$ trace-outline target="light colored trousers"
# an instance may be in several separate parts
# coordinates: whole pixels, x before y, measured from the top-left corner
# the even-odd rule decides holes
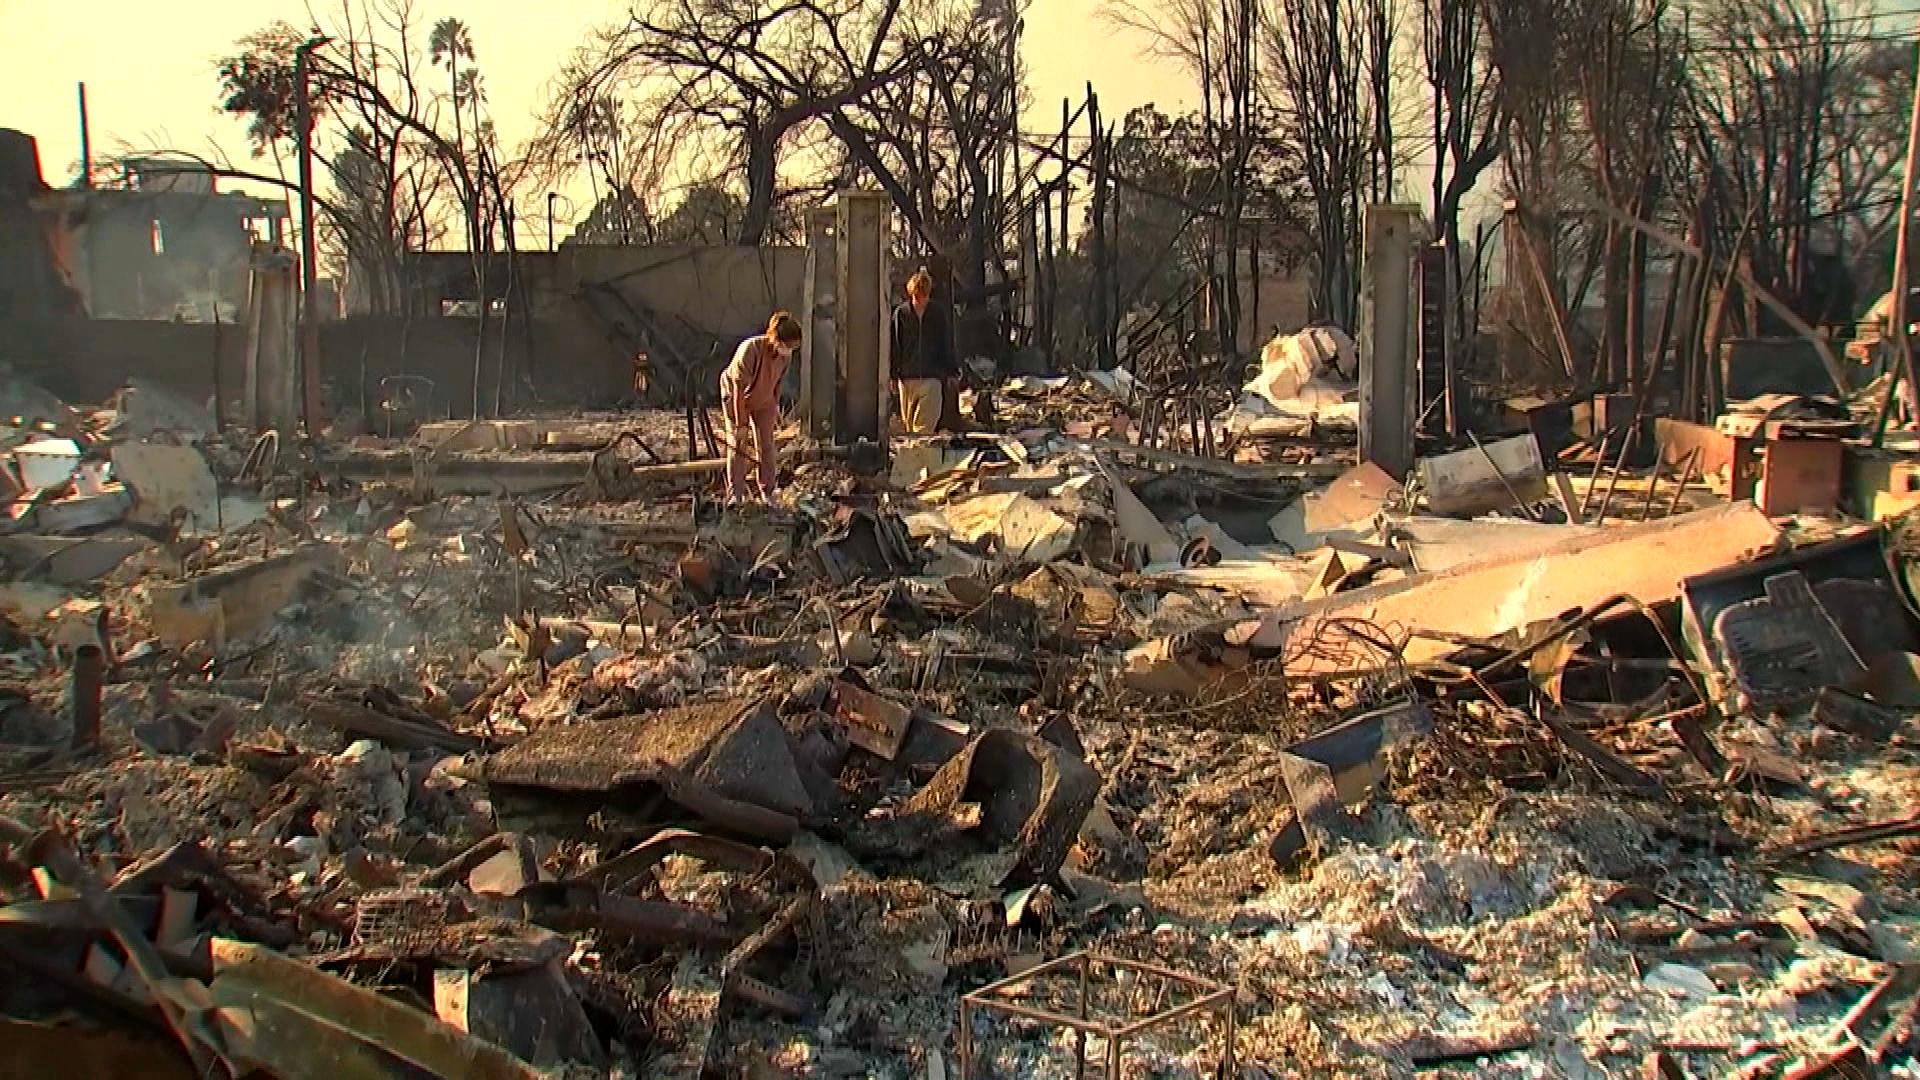
[[[911,434],[930,434],[936,431],[942,415],[944,391],[943,380],[935,378],[898,379],[896,388],[904,432]]]
[[[727,497],[732,500],[754,498],[755,494],[750,488],[757,488],[758,497],[771,500],[777,481],[777,453],[776,434],[779,423],[778,405],[754,409],[723,379],[722,394],[727,443]]]

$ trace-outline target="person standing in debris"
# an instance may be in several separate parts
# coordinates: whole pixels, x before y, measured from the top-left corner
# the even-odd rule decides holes
[[[933,281],[924,268],[913,275],[906,284],[907,300],[896,308],[892,318],[891,363],[904,431],[910,434],[934,433],[940,422],[947,380],[959,375],[953,354],[951,334],[943,311],[931,303]]]
[[[727,455],[727,498],[733,502],[756,497],[771,501],[777,481],[777,451],[775,438],[779,420],[778,389],[790,359],[803,337],[800,325],[788,312],[778,311],[771,316],[765,332],[742,342],[721,377],[720,394],[726,425]],[[755,468],[755,483],[749,485],[749,464]]]

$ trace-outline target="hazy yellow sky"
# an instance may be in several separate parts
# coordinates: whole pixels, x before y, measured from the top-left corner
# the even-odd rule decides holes
[[[80,157],[75,83],[87,83],[96,156],[165,146],[206,154],[216,145],[238,162],[248,156],[242,126],[218,112],[215,63],[240,35],[280,18],[301,26],[309,23],[308,6],[296,0],[203,0],[171,5],[144,0],[77,0],[72,5],[46,0],[0,0],[0,127],[15,127],[38,137],[46,180],[58,187],[74,178]],[[418,0],[417,14],[424,25],[453,14],[471,26],[497,126],[506,142],[517,144],[530,133],[531,118],[563,56],[584,40],[591,27],[618,19],[629,6],[620,0],[567,0],[546,6],[505,0]],[[1090,79],[1101,95],[1103,109],[1116,117],[1146,100],[1176,106],[1192,99],[1181,76],[1139,56],[1139,42],[1119,33],[1097,15],[1100,0],[1035,0],[1029,14],[1023,61],[1030,66],[1035,123],[1057,128],[1061,96],[1080,97]],[[329,0],[314,10],[332,11]]]

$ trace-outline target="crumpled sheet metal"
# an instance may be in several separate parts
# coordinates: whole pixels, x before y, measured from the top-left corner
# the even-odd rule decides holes
[[[219,1026],[226,1058],[241,1072],[252,1070],[297,1080],[343,1080],[392,1076],[391,1060],[395,1058],[433,1076],[500,1080],[534,1080],[543,1074],[495,1045],[477,1040],[427,1013],[268,950],[234,941],[214,939],[208,943],[208,964],[215,976],[207,991],[210,1009]]]
[[[891,578],[913,571],[918,562],[910,534],[899,515],[858,508],[843,508],[810,550],[819,571],[836,585],[844,585],[866,577]]]
[[[478,772],[489,784],[567,792],[604,792],[623,787],[652,784],[669,789],[687,780],[724,798],[801,819],[811,813],[812,803],[801,781],[771,697],[683,707],[542,731],[487,759]]]
[[[971,803],[981,808],[976,826],[1017,857],[1007,883],[1037,883],[1055,877],[1097,797],[1101,779],[1086,763],[1037,737],[1005,729],[984,732],[938,771],[892,820],[860,823],[847,835],[849,849],[872,857],[910,859],[919,857],[957,829],[969,830],[976,825],[957,823],[966,817],[962,808]]]

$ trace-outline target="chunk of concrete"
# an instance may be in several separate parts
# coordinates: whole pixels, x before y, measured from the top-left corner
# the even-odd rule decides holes
[[[1349,470],[1320,491],[1307,493],[1274,516],[1269,523],[1269,529],[1278,541],[1302,553],[1322,544],[1328,535],[1339,533],[1358,535],[1371,531],[1371,523],[1401,492],[1401,485],[1375,463],[1365,462]]]
[[[1545,499],[1548,494],[1546,467],[1535,438],[1529,434],[1423,460],[1416,465],[1430,510],[1438,515],[1466,517]]]
[[[1000,550],[1010,557],[1042,563],[1063,557],[1072,550],[1077,530],[1072,522],[1033,499],[1021,494],[994,494],[975,497],[947,507],[944,516],[954,538],[968,544],[976,544],[990,538],[997,540]]]
[[[95,581],[111,572],[133,554],[151,545],[144,538],[100,536],[79,539],[73,538],[25,535],[0,537],[0,559],[14,575],[58,585],[76,585]]]
[[[602,804],[621,789],[664,791],[677,803],[700,787],[721,799],[795,818],[809,815],[813,804],[798,774],[792,751],[771,699],[739,699],[663,710],[590,724],[544,729],[487,759],[480,775],[496,790],[521,789],[541,801],[558,802],[569,794],[586,794]],[[704,817],[703,806],[688,807]]]
[[[47,534],[63,535],[101,527],[121,521],[132,507],[132,493],[121,483],[105,484],[98,493],[75,494],[51,501],[21,502],[14,504],[16,528]]]
[[[134,493],[134,505],[127,518],[137,524],[158,526],[179,522],[187,533],[218,532],[222,524],[220,495],[216,481],[203,455],[193,447],[137,442],[117,445],[112,452],[115,473]]]
[[[540,423],[524,421],[483,420],[479,421],[443,421],[424,424],[417,430],[416,441],[423,446],[442,451],[521,451],[539,449],[544,443],[544,432]]]
[[[0,585],[0,613],[18,623],[30,624],[42,621],[74,596],[70,590],[50,583],[28,582],[9,582]]]
[[[117,440],[144,440],[163,434],[195,441],[209,437],[216,432],[215,418],[210,408],[166,386],[144,379],[134,378],[114,398],[115,417],[106,429],[106,434]]]
[[[177,648],[203,640],[217,645],[250,637],[267,628],[318,572],[338,566],[338,551],[324,544],[312,544],[272,557],[249,560],[177,582],[154,586],[150,591],[150,618],[157,638]]]
[[[21,480],[29,491],[64,485],[71,477],[81,462],[82,452],[78,443],[69,439],[40,439],[18,447],[13,452],[13,458]]]

